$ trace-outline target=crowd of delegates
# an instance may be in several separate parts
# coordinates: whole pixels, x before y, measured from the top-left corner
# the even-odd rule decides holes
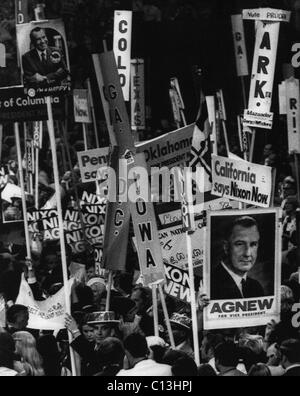
[[[151,290],[140,285],[137,279],[138,273],[114,273],[109,312],[106,311],[107,289],[107,279],[96,276],[94,265],[87,266],[85,278],[77,281],[72,290],[72,315],[66,315],[64,330],[58,332],[32,330],[27,327],[29,318],[28,308],[15,303],[23,269],[36,300],[42,300],[55,293],[62,287],[62,278],[58,246],[46,246],[40,258],[36,262],[33,270],[28,271],[25,263],[20,260],[21,252],[17,257],[3,247],[0,256],[1,263],[0,288],[7,305],[6,320],[7,326],[0,331],[0,376],[71,376],[68,331],[72,339],[71,346],[75,353],[77,375],[86,376],[259,376],[300,376],[300,333],[292,324],[292,306],[300,297],[298,279],[292,270],[283,269],[286,275],[281,289],[281,319],[279,323],[271,322],[266,327],[204,331],[202,313],[208,299],[199,292],[197,300],[201,363],[200,368],[195,364],[192,336],[192,326],[190,306],[166,295],[166,299],[175,345],[172,349],[160,300],[158,304],[159,322],[159,335],[155,337]]]
[[[93,256],[86,252],[76,256],[67,248],[67,259],[69,268],[74,261],[86,266],[86,276],[74,286],[72,293],[72,313],[66,317],[66,328],[58,333],[46,331],[34,331],[28,328],[29,313],[26,307],[15,304],[23,272],[36,300],[41,301],[54,294],[62,287],[63,280],[59,245],[55,242],[44,243],[40,252],[33,252],[33,270],[27,270],[25,247],[17,250],[9,243],[2,243],[0,247],[0,292],[6,303],[6,327],[0,330],[0,376],[64,376],[71,375],[68,332],[72,337],[71,346],[75,352],[77,374],[83,376],[285,376],[300,376],[300,332],[292,325],[292,307],[300,298],[300,290],[297,271],[300,257],[297,236],[297,211],[300,207],[297,197],[296,169],[292,157],[287,156],[285,148],[266,144],[261,157],[256,162],[275,167],[277,171],[275,198],[275,204],[284,210],[282,248],[281,321],[265,327],[204,331],[202,312],[207,301],[200,293],[197,300],[198,311],[201,366],[197,367],[194,358],[192,335],[191,311],[189,305],[166,296],[168,310],[176,348],[171,348],[162,308],[159,301],[159,337],[155,336],[151,292],[136,282],[139,276],[136,255],[127,273],[114,273],[110,307],[107,312],[107,278],[96,276]],[[99,37],[112,40],[112,10],[118,8],[121,2],[105,1],[75,1],[70,9],[62,9],[63,2],[51,0],[46,2],[49,19],[65,15],[75,85],[81,86],[89,71],[85,69],[86,51],[93,52],[99,44]],[[134,4],[134,10],[143,22],[155,23],[181,21],[205,20],[212,10],[212,6],[203,7],[203,2],[171,0],[166,1],[136,0]],[[1,154],[3,163],[10,164],[10,182],[16,180],[16,149],[13,133],[9,128],[5,131]],[[40,194],[53,186],[51,155],[46,141],[40,155]],[[76,152],[83,149],[80,129],[70,123],[68,137],[72,163],[77,176]],[[60,172],[63,196],[68,196],[67,185],[72,187],[69,173]],[[234,141],[230,141],[231,151],[240,154]],[[172,125],[165,124],[162,132],[172,129]],[[63,142],[57,138],[58,154]],[[65,168],[60,155],[60,170]]]

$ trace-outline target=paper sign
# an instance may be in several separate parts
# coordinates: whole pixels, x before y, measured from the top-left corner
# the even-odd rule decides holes
[[[100,168],[107,167],[109,162],[109,147],[101,148],[77,153],[82,182],[87,183],[98,179],[97,175]]]
[[[300,154],[300,101],[299,80],[292,78],[286,81],[286,95],[287,109],[288,131],[288,136],[289,152],[290,154],[295,153]]]
[[[145,80],[144,59],[136,59],[132,60],[131,67],[131,125],[133,130],[145,130],[146,126],[145,109]]]
[[[290,11],[286,11],[278,9],[266,8],[258,8],[254,9],[244,9],[243,12],[243,19],[250,20],[258,20],[270,22],[288,22],[290,21],[291,13]]]
[[[286,115],[287,113],[287,104],[286,87],[286,83],[285,81],[278,85],[279,91],[279,114],[282,115]]]
[[[151,202],[145,202],[141,195],[141,189],[139,189],[138,182],[134,182],[131,186],[132,188],[136,188],[136,201],[129,203],[137,245],[140,269],[146,286],[165,279],[165,275],[161,249],[159,240],[156,220],[153,203]],[[147,167],[143,153],[135,155],[135,167],[141,167],[146,169]]]
[[[21,283],[19,293],[16,303],[27,307],[29,312],[29,317],[28,328],[38,330],[60,330],[65,328],[65,317],[66,313],[65,298],[64,287],[58,293],[44,301],[35,301],[30,287],[23,277]],[[69,290],[70,292],[74,281],[72,278],[68,285]]]
[[[16,24],[20,24],[27,23],[29,22],[28,11],[28,0],[15,0],[16,18]]]
[[[169,225],[168,227],[164,227],[159,230],[159,237],[164,263],[167,263],[184,270],[188,270],[188,258],[186,236],[181,223],[177,223],[176,225]],[[196,229],[195,233],[191,234],[192,242],[193,267],[202,269],[204,261],[205,232],[205,222],[203,217],[201,217],[195,221]]]
[[[100,58],[98,54],[92,54],[94,65],[97,80],[103,108],[107,127],[109,135],[110,141],[111,146],[116,146],[117,144],[115,134],[113,128],[112,121],[110,117],[110,113],[109,102],[107,98],[104,93],[104,83],[102,71],[101,69]]]
[[[119,73],[120,79],[120,83],[122,88],[125,102],[130,100],[130,75],[131,61],[132,21],[132,11],[115,11],[114,18],[114,35],[113,50],[115,55],[117,67]]]
[[[212,156],[212,173],[213,185],[212,194],[232,199],[237,201],[246,203],[265,208],[269,207],[271,203],[272,191],[272,168],[251,163],[246,161],[226,158],[224,157]]]
[[[114,54],[113,52],[107,52],[100,55],[100,64],[102,72],[104,84],[104,94],[109,103],[111,121],[113,126],[117,144],[118,144],[120,157],[124,155],[126,151],[135,152],[134,142],[129,122],[128,114],[124,100],[116,65]]]
[[[191,156],[190,156],[193,139],[195,124],[190,125],[180,129],[151,140],[150,141],[137,144],[137,152],[144,152],[148,169],[151,173],[151,167],[168,167],[169,169],[186,163],[190,160]]]
[[[82,123],[92,123],[92,120],[90,108],[88,96],[88,91],[86,90],[81,89],[81,90],[76,89],[73,93],[74,105],[74,112],[75,122]]]
[[[231,19],[232,21],[232,26],[234,42],[237,71],[237,74],[239,77],[248,76],[249,74],[247,55],[246,45],[245,40],[245,36],[242,15],[240,14],[236,15],[232,15]]]
[[[261,21],[257,21],[257,32],[254,56],[249,100],[248,109],[245,110],[244,117],[244,124],[247,126],[260,128],[271,129],[273,122],[273,113],[270,113],[272,97],[277,52],[280,24],[281,23],[265,23]]]

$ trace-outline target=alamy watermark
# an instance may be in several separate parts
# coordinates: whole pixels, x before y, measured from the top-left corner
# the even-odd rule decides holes
[[[204,189],[204,169],[199,167],[193,173],[189,167],[174,167],[170,169],[166,167],[161,168],[157,167],[152,167],[149,172],[146,168],[138,166],[128,165],[128,160],[120,158],[118,171],[108,166],[98,170],[97,178],[99,182],[98,189],[98,195],[102,198],[106,198],[111,202],[131,202],[136,203],[139,199],[145,202],[160,203],[166,203],[175,202],[182,203],[183,200],[189,203],[193,203],[196,192],[203,193]]]

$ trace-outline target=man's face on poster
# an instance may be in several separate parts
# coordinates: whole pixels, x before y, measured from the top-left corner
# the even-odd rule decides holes
[[[46,49],[48,48],[48,40],[46,35],[45,30],[41,29],[40,31],[35,32],[34,31],[32,35],[34,47],[41,51],[47,50]]]
[[[237,225],[233,229],[229,240],[225,242],[225,252],[227,256],[227,264],[233,272],[241,276],[243,276],[252,269],[256,262],[258,254],[259,243],[260,237],[258,229],[256,226],[254,226],[247,228]]]

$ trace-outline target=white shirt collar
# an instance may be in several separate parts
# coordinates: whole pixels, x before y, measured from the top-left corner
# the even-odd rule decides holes
[[[224,263],[225,262],[221,262],[221,263],[224,268],[229,274],[232,278],[237,286],[243,295],[242,290],[242,280],[247,280],[247,273],[242,277],[239,275],[238,275],[228,268]]]
[[[37,49],[38,54],[41,60],[42,60],[42,54],[45,54],[47,58],[47,50],[41,51]]]

